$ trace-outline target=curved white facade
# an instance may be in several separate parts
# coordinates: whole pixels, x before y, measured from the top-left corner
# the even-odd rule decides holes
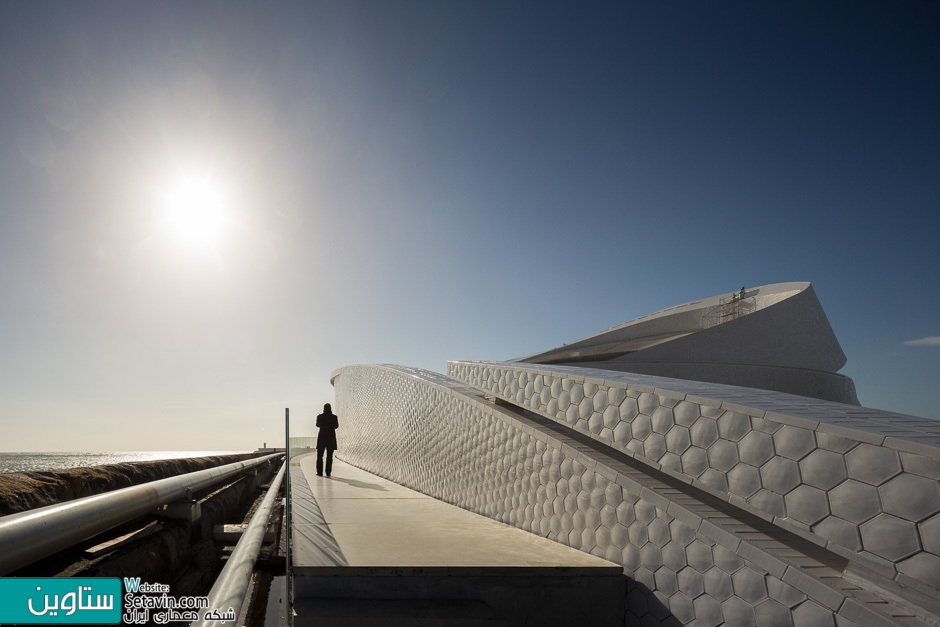
[[[509,362],[449,362],[447,376],[399,366],[350,365],[333,372],[338,412],[345,420],[339,456],[353,464],[434,497],[621,564],[629,577],[626,625],[940,625],[940,485],[940,422],[774,391],[572,365],[572,358],[623,353],[624,343],[649,342],[639,353],[714,329],[683,331],[680,315],[712,306],[707,303],[692,303],[537,356],[546,361],[560,356],[564,364]],[[719,327],[768,312],[812,311],[807,302],[817,302],[806,284],[796,289],[766,290],[770,302]],[[837,342],[806,363],[836,363],[842,358]],[[722,355],[742,355],[748,351],[731,348]],[[828,324],[816,336],[825,341]]]
[[[575,365],[766,389],[858,405],[852,379],[836,373],[845,364],[846,358],[810,284],[804,281],[757,287],[734,293],[697,300],[644,316],[582,339],[518,361],[530,363]]]

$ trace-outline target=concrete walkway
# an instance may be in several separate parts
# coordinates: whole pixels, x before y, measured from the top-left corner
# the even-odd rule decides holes
[[[417,612],[431,617],[432,624],[514,624],[522,618],[540,617],[541,624],[560,624],[587,611],[602,620],[609,614],[614,624],[622,618],[626,582],[621,566],[440,501],[335,459],[332,478],[316,476],[314,453],[291,460],[292,516],[292,568],[294,575],[294,607],[299,619],[307,616],[321,624],[370,624],[362,617],[381,612],[381,624],[390,624],[391,614],[406,612],[403,624],[416,624]],[[344,622],[341,617],[356,614],[358,621]],[[443,619],[455,613],[461,617],[460,622]]]

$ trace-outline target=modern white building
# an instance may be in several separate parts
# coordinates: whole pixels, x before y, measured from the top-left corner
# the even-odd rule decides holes
[[[344,419],[341,459],[417,491],[622,565],[629,578],[626,624],[745,625],[940,625],[940,422],[859,407],[852,380],[837,373],[846,359],[809,283],[785,283],[749,289],[679,305],[533,356],[505,362],[448,362],[447,376],[403,366],[351,364],[333,372],[338,412]]]

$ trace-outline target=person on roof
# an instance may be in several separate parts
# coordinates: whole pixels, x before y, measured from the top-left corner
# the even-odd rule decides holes
[[[337,449],[336,430],[339,426],[338,422],[338,418],[332,411],[330,403],[326,403],[322,414],[318,415],[316,419],[316,426],[319,428],[317,440],[317,454],[316,471],[318,476],[323,476],[323,461],[324,451],[326,451],[326,476],[331,477],[333,457],[333,452]]]

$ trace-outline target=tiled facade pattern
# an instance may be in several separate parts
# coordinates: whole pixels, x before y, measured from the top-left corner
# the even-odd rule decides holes
[[[573,383],[547,382],[544,369],[462,363],[451,365],[452,373],[470,379],[480,373],[479,387],[514,404],[547,414],[553,386],[568,394],[568,405],[579,408],[574,424],[540,423],[513,408],[496,406],[477,391],[441,375],[401,367],[349,366],[334,372],[338,414],[344,416],[341,458],[418,491],[624,565],[633,580],[628,595],[628,624],[749,625],[920,624],[918,611],[900,610],[865,589],[842,579],[845,560],[782,530],[786,543],[774,537],[774,516],[754,517],[708,495],[696,496],[695,482],[670,482],[669,463],[642,467],[626,456],[637,451],[625,446],[617,454],[614,445],[623,405],[634,406],[639,433],[650,427],[641,444],[645,456],[648,437],[657,434],[649,446],[680,458],[694,446],[704,451],[703,474],[715,465],[730,484],[738,485],[742,451],[737,445],[754,432],[773,438],[789,424],[772,431],[755,429],[750,415],[746,431],[728,409],[699,403],[698,417],[691,421],[679,400],[656,393],[656,388],[640,391],[605,384],[606,404],[601,403],[601,385],[582,378],[572,404]],[[825,436],[804,454],[794,450],[808,445],[783,436],[781,447],[797,458],[770,456],[745,444],[745,463],[757,469],[761,490],[781,489],[784,508],[803,501],[785,497],[803,485],[825,492],[824,488],[802,483],[785,491],[786,473],[762,469],[777,457],[798,464],[818,451],[846,456],[852,450],[834,451],[837,436]],[[850,480],[878,489],[892,478],[873,484],[849,475],[850,464],[844,461],[846,477],[833,488]],[[714,422],[715,435],[704,434],[691,428],[703,418]],[[734,443],[735,453],[709,452],[718,441]],[[929,465],[919,474],[905,467],[894,475],[926,478]],[[485,384],[492,379],[506,384],[493,391]],[[580,409],[587,397],[592,411],[582,417]],[[816,481],[826,486],[839,476],[838,467],[831,478]],[[689,431],[683,435],[669,435],[676,425]],[[802,543],[811,548],[802,552],[793,548]],[[656,395],[656,406],[642,394]],[[814,526],[835,515],[828,512]],[[551,418],[560,422],[556,406]]]
[[[900,583],[934,595],[940,587],[940,470],[940,422],[774,392],[616,372],[557,366],[524,367],[507,362],[450,362],[449,375],[494,396],[564,424],[634,458],[803,537]]]

